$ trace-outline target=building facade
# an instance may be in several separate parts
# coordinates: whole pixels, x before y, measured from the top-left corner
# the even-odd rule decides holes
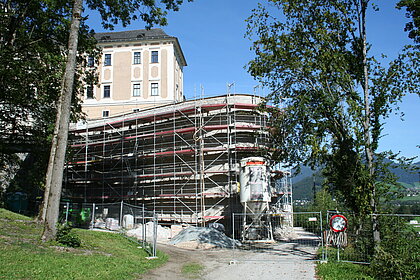
[[[138,30],[118,32],[98,33],[95,36],[98,41],[98,45],[102,50],[102,55],[99,61],[89,58],[88,67],[97,66],[99,81],[98,85],[86,85],[85,93],[82,97],[83,102],[82,109],[89,119],[106,118],[161,105],[184,101],[183,82],[183,69],[187,64],[181,48],[177,38],[167,35],[162,29],[152,29],[150,30]]]

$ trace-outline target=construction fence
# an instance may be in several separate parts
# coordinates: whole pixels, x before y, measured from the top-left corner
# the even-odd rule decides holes
[[[322,236],[323,228],[323,217],[321,212],[297,212],[293,213],[287,212],[285,213],[257,213],[247,214],[237,213],[233,214],[232,225],[233,229],[233,238],[240,241],[241,245],[235,247],[232,251],[232,255],[233,261],[265,261],[294,262],[296,258],[292,255],[298,254],[306,261],[320,260],[324,253],[318,254],[318,250],[322,251],[324,249]]]
[[[157,214],[150,211],[146,211],[144,207],[131,205],[123,202],[115,203],[80,203],[62,202],[60,205],[60,210],[59,223],[68,223],[74,227],[84,228],[94,230],[102,230],[125,234],[126,235],[127,231],[134,230],[134,238],[148,253],[150,257],[156,257],[157,230],[158,226],[158,219]]]
[[[380,226],[381,246],[394,246],[395,242],[402,240],[407,244],[418,244],[420,236],[420,215],[398,214],[376,214],[363,218],[348,212],[329,211],[325,212],[246,213],[232,213],[232,231],[225,233],[239,242],[235,243],[231,251],[232,261],[251,261],[294,262],[297,254],[303,261],[337,261],[370,264],[374,255],[372,219],[376,218]],[[158,225],[158,216],[151,211],[146,211],[142,206],[134,206],[123,202],[115,203],[78,203],[62,202],[60,212],[60,223],[68,222],[74,226],[96,230],[104,230],[126,234],[135,231],[135,237],[143,248],[148,252],[151,257],[155,257],[157,239],[162,240],[162,232],[170,231],[164,239],[168,241],[176,235],[170,228]],[[400,246],[398,254],[420,254],[409,246]],[[183,229],[182,225],[171,225],[178,228],[178,232]]]
[[[374,254],[373,231],[372,222],[374,218],[378,221],[381,240],[381,246],[396,247],[396,254],[419,254],[414,244],[418,244],[420,237],[420,215],[396,214],[380,214],[370,215],[364,218],[348,212],[327,211],[327,213],[317,212],[303,212],[272,214],[265,213],[243,214],[234,213],[232,222],[233,230],[233,238],[241,242],[232,251],[232,261],[265,261],[284,262],[296,260],[292,255],[299,255],[301,260],[314,261],[335,261],[370,264]],[[400,246],[395,243],[402,241],[406,244],[413,244],[413,246]]]
[[[373,221],[377,219],[382,246],[391,246],[400,240],[410,243],[418,242],[420,237],[420,215],[398,214],[373,214],[363,218],[352,213],[345,212],[327,211],[325,221],[327,222],[323,236],[325,247],[323,260],[330,261],[338,261],[369,264],[372,260],[374,254],[373,231]],[[410,246],[400,246],[397,250],[404,250],[400,254],[420,253],[420,252],[410,252]],[[339,230],[340,226],[344,226],[343,230]]]

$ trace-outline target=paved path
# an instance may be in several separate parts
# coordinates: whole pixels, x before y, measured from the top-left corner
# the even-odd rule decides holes
[[[208,280],[247,280],[300,279],[315,279],[315,264],[314,260],[319,241],[317,237],[311,233],[306,232],[301,228],[295,228],[296,238],[288,242],[284,242],[272,244],[258,244],[259,249],[251,248],[247,250],[216,249],[208,250],[181,249],[170,245],[161,245],[157,248],[167,253],[170,257],[168,263],[164,266],[145,275],[143,279],[187,279],[181,273],[182,264],[194,262],[199,263],[205,266],[203,273],[199,279]]]
[[[232,253],[234,262],[230,264],[222,264],[218,267],[209,270],[203,279],[209,280],[214,279],[247,280],[251,280],[295,279],[315,279],[315,262],[314,262],[316,251],[318,247],[318,238],[311,233],[306,232],[301,228],[295,228],[296,238],[288,242],[263,245],[257,245],[258,249],[251,249],[250,251],[236,250]]]

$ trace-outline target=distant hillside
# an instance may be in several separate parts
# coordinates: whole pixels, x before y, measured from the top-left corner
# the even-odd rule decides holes
[[[323,178],[319,176],[315,176],[315,181],[313,176],[311,175],[302,179],[295,183],[293,183],[293,199],[301,199],[312,200],[313,198],[313,188],[315,182],[315,191],[318,191],[321,187]]]
[[[313,175],[315,172],[315,179],[316,191],[319,190],[323,180],[322,176],[320,174],[320,168],[314,171],[309,167],[303,166],[300,173],[292,177],[293,189],[293,199],[300,199],[313,200],[313,190],[314,180]],[[418,171],[414,173],[408,172],[407,170],[400,168],[392,168],[391,171],[400,178],[397,180],[407,189],[411,189],[420,190],[420,185],[419,180],[420,174]],[[420,162],[418,162],[413,165],[420,168]]]
[[[420,179],[420,172],[419,170],[414,172],[415,173],[408,172],[407,170],[400,168],[395,168],[391,169],[393,173],[399,177],[398,181],[404,183],[412,185],[414,185],[414,183],[418,183]],[[418,162],[413,164],[415,167],[420,168],[420,162]]]

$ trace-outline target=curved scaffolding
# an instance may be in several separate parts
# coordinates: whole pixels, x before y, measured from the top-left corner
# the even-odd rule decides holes
[[[131,204],[140,205],[158,214],[160,223],[182,223],[203,224],[231,217],[231,212],[242,212],[238,190],[239,163],[241,159],[253,155],[259,155],[270,148],[267,126],[268,115],[257,110],[261,98],[249,95],[236,95],[200,99],[162,106],[105,119],[89,121],[72,125],[70,138],[71,158],[67,165],[64,196],[74,201],[89,202],[108,202],[125,201]],[[273,187],[274,198],[278,197],[277,188]]]

